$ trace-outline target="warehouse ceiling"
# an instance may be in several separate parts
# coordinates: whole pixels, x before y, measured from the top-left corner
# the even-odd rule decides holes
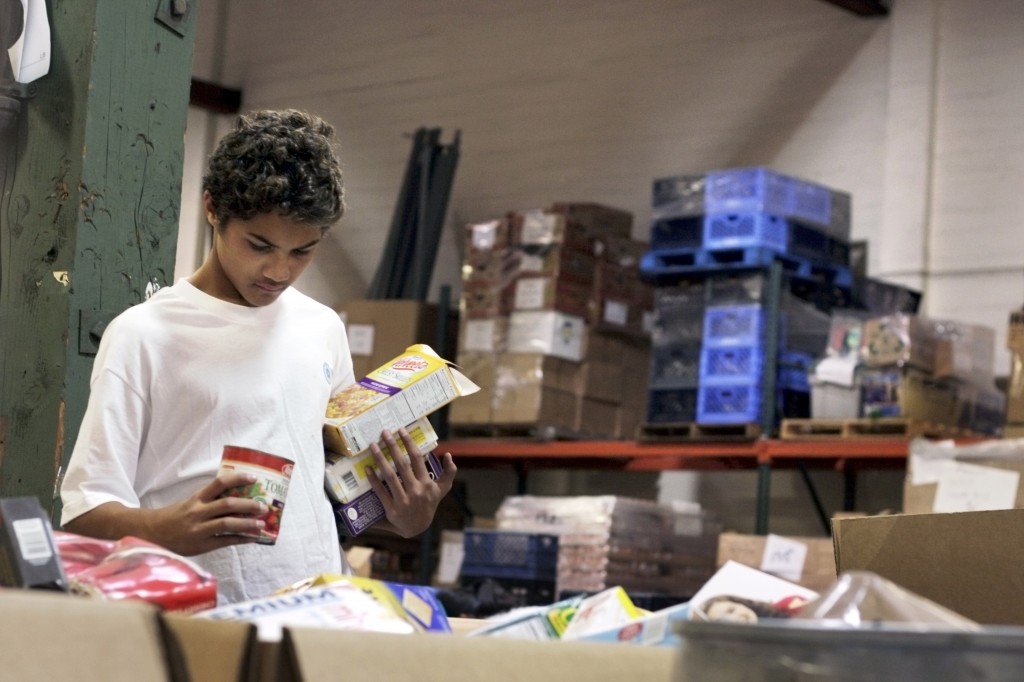
[[[861,16],[870,17],[881,17],[889,14],[893,0],[823,0],[823,1],[854,13]]]

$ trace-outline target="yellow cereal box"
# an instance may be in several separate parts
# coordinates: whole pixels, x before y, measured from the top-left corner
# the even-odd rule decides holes
[[[325,449],[351,458],[358,455],[380,439],[381,432],[386,429],[394,432],[435,411],[458,397],[475,393],[480,388],[427,345],[418,344],[408,347],[404,353],[378,368],[359,381],[336,394],[329,400],[324,425]]]

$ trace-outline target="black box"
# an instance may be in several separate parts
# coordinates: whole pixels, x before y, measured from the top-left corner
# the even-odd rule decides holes
[[[66,590],[67,581],[55,542],[49,518],[36,497],[0,498],[0,585],[8,587]]]

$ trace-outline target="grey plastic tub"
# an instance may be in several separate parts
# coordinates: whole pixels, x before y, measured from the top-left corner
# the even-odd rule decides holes
[[[681,638],[675,674],[676,682],[963,682],[1024,682],[1024,627],[992,627],[973,632],[943,630],[919,631],[893,625],[861,629],[824,629],[806,621],[763,622],[756,624],[684,622],[676,626]]]

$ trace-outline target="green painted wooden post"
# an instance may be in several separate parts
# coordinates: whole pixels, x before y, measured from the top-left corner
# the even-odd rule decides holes
[[[49,509],[56,480],[69,455],[85,408],[94,350],[106,320],[172,279],[179,214],[184,137],[197,12],[196,0],[54,0],[49,3],[53,55],[49,73],[33,84],[34,94],[23,99],[15,131],[0,136],[0,168],[4,168],[0,200],[0,496],[35,495]]]

